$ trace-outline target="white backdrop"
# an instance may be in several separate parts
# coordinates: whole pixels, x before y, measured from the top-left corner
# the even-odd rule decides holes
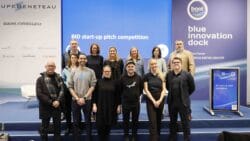
[[[61,71],[60,67],[61,49],[61,0],[21,0],[1,0],[0,15],[0,67],[0,88],[16,88],[24,84],[34,84],[40,72],[45,71],[44,66],[48,59],[56,60],[55,61],[58,67],[57,72]]]

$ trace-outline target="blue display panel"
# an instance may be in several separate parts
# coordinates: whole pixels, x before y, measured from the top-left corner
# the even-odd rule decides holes
[[[106,58],[108,53],[108,49],[111,45],[117,47],[119,56],[126,59],[132,46],[136,46],[139,50],[142,57],[145,58],[150,58],[152,49],[155,46],[161,44],[163,51],[164,57],[167,56],[172,49],[171,44],[171,34],[172,0],[122,0],[73,0],[75,1],[65,0],[62,5],[62,22],[63,52],[66,50],[71,38],[75,38],[79,40],[81,51],[89,55],[89,45],[94,42],[99,44],[101,47],[101,54]]]
[[[224,69],[212,69],[212,76],[211,74],[212,80],[212,104],[212,109],[215,110],[228,110],[237,111],[238,109],[238,88],[239,78],[238,80],[239,74],[239,69],[226,69],[222,68]]]

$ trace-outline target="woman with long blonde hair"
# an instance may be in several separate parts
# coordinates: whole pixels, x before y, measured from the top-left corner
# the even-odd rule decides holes
[[[135,64],[136,73],[140,76],[143,77],[144,75],[144,61],[142,57],[140,56],[139,51],[136,47],[132,47],[130,50],[130,52],[126,61],[126,62],[131,61],[133,61]]]
[[[119,57],[117,51],[118,50],[114,47],[110,47],[109,49],[109,53],[107,58],[104,62],[104,66],[107,65],[109,65],[111,68],[112,73],[111,78],[111,79],[115,80],[119,80],[123,72],[123,70],[124,64],[122,59],[120,58]]]
[[[147,98],[146,100],[146,104],[149,122],[150,140],[151,141],[157,141],[160,139],[159,138],[161,127],[162,114],[164,106],[164,102],[166,91],[166,89],[164,77],[162,73],[158,68],[157,64],[157,60],[153,59],[151,59],[149,63],[149,69],[150,69],[149,73],[145,74],[144,81],[144,90],[146,93]]]

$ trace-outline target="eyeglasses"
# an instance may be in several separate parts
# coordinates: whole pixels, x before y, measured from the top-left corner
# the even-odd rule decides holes
[[[176,43],[176,45],[182,45],[182,43]]]
[[[105,73],[112,72],[110,71],[102,71]]]
[[[181,62],[171,62],[174,64],[179,64]]]

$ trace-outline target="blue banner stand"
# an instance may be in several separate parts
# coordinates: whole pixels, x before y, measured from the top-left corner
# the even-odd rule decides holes
[[[241,112],[240,111],[240,86],[239,88],[240,84],[240,69],[237,67],[228,67],[226,68],[214,68],[210,69],[210,84],[209,101],[209,106],[205,106],[202,108],[212,116],[215,116],[215,112],[217,111],[224,112],[222,111],[229,112],[227,111],[233,112],[237,114],[242,117],[245,115]],[[230,70],[236,70],[237,72],[237,86],[234,87],[237,87],[237,105],[236,110],[220,109],[222,110],[218,109],[213,109],[213,104],[212,106],[213,102],[212,103],[213,99],[213,87],[212,85],[214,84],[213,79],[213,70],[223,70],[221,71],[227,70],[225,71]]]

